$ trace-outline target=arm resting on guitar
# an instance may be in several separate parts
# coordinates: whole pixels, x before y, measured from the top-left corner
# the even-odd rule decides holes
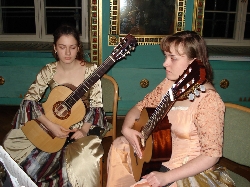
[[[90,123],[83,123],[83,127],[82,125],[81,129],[76,130],[75,132],[71,137],[71,139],[77,139],[87,136],[87,134],[92,124]]]
[[[38,102],[34,100],[29,100],[25,99],[21,102],[20,107],[16,113],[14,118],[12,122],[13,128],[16,129],[20,128],[20,127],[28,121],[37,119],[40,116],[44,114],[44,110],[41,103]]]
[[[69,133],[74,131],[72,130],[70,130],[63,127],[50,121],[43,113],[42,115],[41,115],[36,119],[40,122],[46,126],[56,137],[61,138],[67,138]]]
[[[139,119],[141,112],[135,105],[134,107],[130,109],[130,110],[127,114],[124,120],[123,126],[122,127],[122,131],[121,131],[124,136],[128,141],[131,145],[132,146],[133,146],[135,151],[139,158],[140,157],[141,159],[142,154],[138,140],[138,137],[143,138],[141,133],[137,131],[132,129],[133,125],[134,125],[135,121]]]

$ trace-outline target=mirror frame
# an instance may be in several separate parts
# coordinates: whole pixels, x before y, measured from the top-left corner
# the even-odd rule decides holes
[[[110,0],[110,29],[108,37],[108,45],[111,46],[117,45],[119,42],[126,34],[120,34],[119,31],[120,18],[119,13],[120,15],[120,9],[119,0]],[[176,6],[175,10],[176,10],[175,14],[174,33],[177,32],[184,30],[185,26],[186,3],[188,1],[184,0],[176,0]],[[138,42],[138,45],[156,45],[160,43],[161,38],[162,38],[166,35],[135,35],[136,38]]]
[[[196,32],[202,36],[203,27],[204,21],[205,2],[205,0],[195,0],[194,3],[193,19],[192,26],[192,30]]]
[[[102,57],[101,53],[102,49],[102,38],[100,37],[98,37],[102,35],[102,21],[101,17],[102,13],[102,0],[90,0],[90,34],[90,59],[91,63],[96,63],[94,64],[100,65],[102,62]]]

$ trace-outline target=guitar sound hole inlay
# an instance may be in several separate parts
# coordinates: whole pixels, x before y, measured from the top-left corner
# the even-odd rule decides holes
[[[53,105],[53,112],[55,116],[59,119],[63,120],[67,119],[70,115],[71,113],[66,106],[62,104],[62,101],[59,101]]]

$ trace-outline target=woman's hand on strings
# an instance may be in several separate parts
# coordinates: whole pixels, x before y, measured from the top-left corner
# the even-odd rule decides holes
[[[133,147],[134,151],[139,158],[143,157],[142,156],[142,154],[141,147],[139,141],[143,137],[141,133],[133,129],[129,128],[123,128],[122,131],[122,133],[124,136],[128,141],[132,147]]]
[[[49,129],[56,137],[61,138],[67,138],[69,133],[72,132],[73,132],[73,130],[67,129],[59,125],[55,124],[52,125],[51,126],[50,124]]]
[[[48,119],[45,115],[42,114],[42,115],[37,118],[39,122],[40,121],[43,124],[51,131],[53,135],[59,138],[67,138],[70,132],[74,132],[73,130],[67,129],[59,125],[54,123]]]

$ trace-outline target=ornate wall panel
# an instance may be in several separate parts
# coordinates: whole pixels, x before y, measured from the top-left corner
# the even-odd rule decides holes
[[[205,0],[195,0],[194,2],[193,21],[192,30],[195,31],[201,35],[202,35],[203,25],[204,16],[205,4]]]
[[[102,31],[101,32],[102,25],[102,19],[101,21],[100,16],[102,13],[102,0],[90,0],[90,38],[91,58],[91,62],[99,65],[102,61],[100,52],[102,47],[101,36],[100,38]]]
[[[186,0],[159,1],[151,0],[151,4],[156,4],[157,10],[149,6],[145,8],[144,6],[145,2],[141,0],[110,0],[110,22],[109,39],[108,43],[110,46],[118,44],[121,38],[122,38],[129,33],[134,35],[137,39],[139,45],[156,45],[160,43],[161,38],[169,34],[184,30],[185,26]],[[167,25],[157,30],[168,30],[164,34],[156,32],[156,33],[149,32],[147,33],[148,29],[153,30],[158,27],[156,26],[162,25],[163,22]],[[132,29],[127,32],[122,30],[122,27],[126,24],[132,25],[131,19],[134,19],[135,25]],[[148,15],[156,15],[151,12],[155,12],[160,11],[165,13],[166,11],[165,17],[151,17]],[[161,19],[161,22],[151,27],[145,28],[148,23],[150,19],[157,23],[157,21]],[[161,2],[166,7],[160,6],[162,5],[157,6],[156,2]],[[174,18],[171,20],[168,19],[169,16]],[[139,22],[144,22],[139,26]],[[172,11],[167,12],[169,9]],[[141,21],[143,16],[143,21],[142,21]],[[144,27],[144,30],[141,28]]]

